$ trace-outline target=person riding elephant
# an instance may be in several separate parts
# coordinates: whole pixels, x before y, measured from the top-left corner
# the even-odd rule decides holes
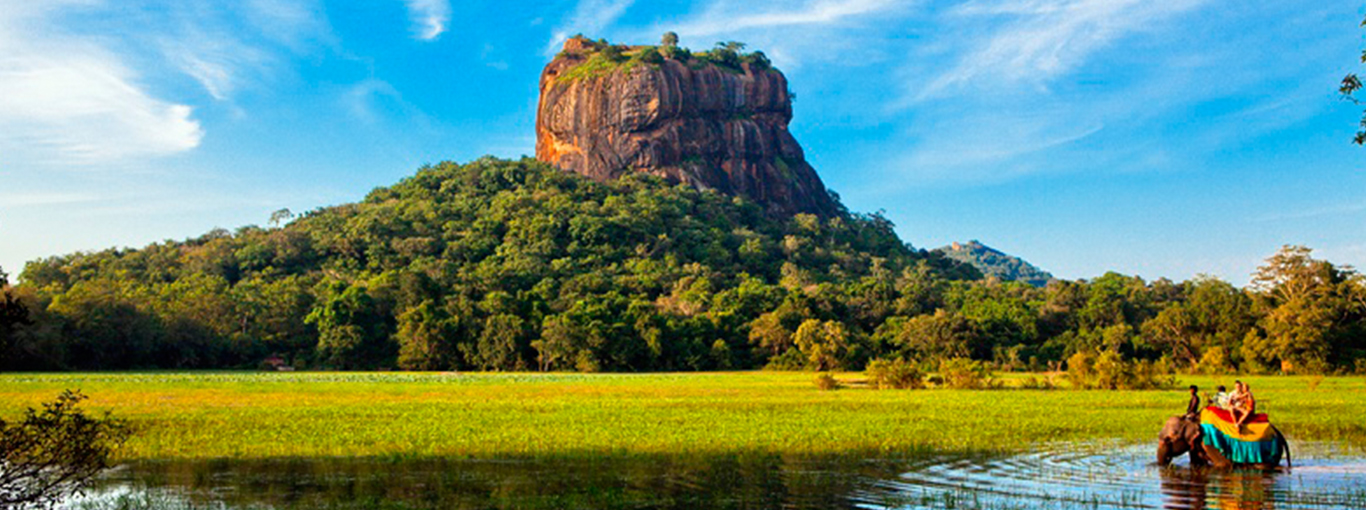
[[[1199,467],[1210,465],[1222,469],[1237,467],[1244,467],[1258,469],[1274,469],[1280,462],[1283,454],[1288,466],[1290,465],[1290,448],[1281,432],[1272,426],[1270,432],[1275,435],[1277,442],[1277,450],[1262,462],[1238,463],[1232,461],[1216,447],[1207,444],[1204,429],[1199,421],[1188,420],[1185,415],[1176,415],[1167,419],[1159,434],[1156,460],[1159,466],[1166,466],[1182,454],[1189,454],[1191,467]]]

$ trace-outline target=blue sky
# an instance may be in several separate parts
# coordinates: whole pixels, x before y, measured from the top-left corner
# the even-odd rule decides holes
[[[622,42],[650,43],[667,29],[680,33],[682,45],[700,49],[733,39],[765,52],[788,76],[797,98],[792,130],[823,179],[854,211],[886,211],[905,240],[920,248],[977,239],[1067,278],[1090,278],[1108,271],[1181,280],[1203,272],[1243,285],[1253,269],[1283,244],[1306,244],[1333,262],[1366,267],[1366,150],[1349,144],[1361,111],[1335,97],[1335,86],[1361,53],[1363,7],[1349,2],[1173,0],[1013,0],[956,2],[875,0],[642,2],[607,0],[517,2],[250,0],[228,1],[0,0],[0,267],[13,274],[34,257],[196,236],[215,227],[263,224],[280,207],[300,211],[359,199],[373,187],[394,183],[426,162],[533,154],[537,75],[565,36],[578,32]]]

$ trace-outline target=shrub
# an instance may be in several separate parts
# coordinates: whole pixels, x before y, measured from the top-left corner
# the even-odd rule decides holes
[[[743,57],[743,61],[749,63],[754,69],[759,71],[766,70],[772,67],[771,62],[762,51],[756,51]]]
[[[800,350],[794,348],[790,348],[781,354],[771,358],[764,368],[767,370],[790,371],[798,371],[806,369],[806,358]]]
[[[665,46],[660,50],[662,55],[666,58],[686,62],[692,58],[692,54],[690,50],[686,48],[674,46]]]
[[[647,47],[634,54],[632,60],[643,63],[655,65],[661,64],[664,60],[664,59],[659,50],[654,47]]]
[[[876,389],[919,389],[924,387],[923,375],[914,364],[903,359],[899,358],[894,360],[876,359],[868,363],[865,372],[872,386]]]
[[[93,418],[77,408],[84,395],[68,390],[59,395],[56,401],[43,404],[42,412],[29,408],[21,421],[12,424],[0,419],[0,508],[49,507],[71,494],[78,493],[88,486],[97,474],[109,467],[112,454],[129,436],[130,430],[125,421],[107,416]]]
[[[1094,354],[1089,351],[1078,351],[1067,359],[1067,378],[1069,382],[1074,389],[1082,389],[1089,388],[1091,383],[1095,377],[1095,373],[1093,368],[1094,360]]]
[[[1126,360],[1116,351],[1108,350],[1098,355],[1088,351],[1081,351],[1068,358],[1068,379],[1074,389],[1150,389],[1176,386],[1176,380],[1171,374],[1170,365],[1165,358],[1157,361],[1140,360],[1135,362]]]
[[[1057,386],[1052,377],[1046,377],[1041,379],[1034,376],[1030,376],[1022,382],[1020,388],[1025,389],[1050,390],[1056,389]]]
[[[1230,373],[1235,371],[1230,361],[1227,349],[1222,346],[1213,346],[1206,350],[1202,355],[1198,363],[1198,368],[1199,372],[1207,375],[1216,375]]]
[[[815,385],[822,390],[835,390],[841,388],[842,384],[829,373],[820,373],[815,379]]]
[[[983,362],[966,358],[954,358],[941,362],[939,369],[940,374],[943,378],[945,386],[954,389],[985,389],[994,386],[994,376],[987,365]]]
[[[1131,388],[1135,380],[1132,365],[1126,362],[1118,352],[1113,350],[1107,350],[1099,355],[1094,364],[1094,378],[1090,387],[1106,389],[1118,389]]]

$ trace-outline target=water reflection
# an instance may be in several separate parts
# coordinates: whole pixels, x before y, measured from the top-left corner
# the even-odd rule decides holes
[[[1228,510],[1268,510],[1276,508],[1277,501],[1291,501],[1293,495],[1288,478],[1292,474],[1284,472],[1240,471],[1224,472],[1207,469],[1169,468],[1162,471],[1161,484],[1165,508],[1203,510],[1209,509]],[[1277,484],[1283,478],[1288,480],[1284,483]]]
[[[986,458],[944,458],[927,462],[877,486],[862,496],[865,507],[914,509],[951,507],[968,508],[1048,508],[1054,510],[1073,508],[1157,508],[1214,510],[1366,508],[1366,465],[1361,457],[1349,458],[1337,455],[1315,456],[1297,459],[1297,468],[1286,472],[1222,471],[1184,466],[1158,467],[1151,462],[1151,447],[1144,445],[1117,447],[1108,444],[1058,448],[1018,455]],[[1327,453],[1336,453],[1330,444]]]
[[[351,508],[827,508],[910,509],[948,508],[985,509],[1044,508],[1062,510],[1075,508],[1282,509],[1366,508],[1366,462],[1363,458],[1308,454],[1297,458],[1297,467],[1288,473],[1228,472],[1152,465],[1149,446],[1071,445],[1011,456],[926,454],[898,457],[857,454],[817,457],[758,454],[723,456],[642,455],[603,458],[467,459],[302,459],[259,461],[159,462],[126,465],[110,474],[91,498],[66,505],[67,509],[200,508],[230,509]]]
[[[672,456],[637,456],[589,459],[577,458],[480,460],[471,459],[411,460],[304,459],[287,460],[141,463],[124,466],[104,480],[104,488],[88,500],[67,505],[72,509],[163,507],[294,508],[835,508],[851,506],[847,495],[878,479],[896,475],[898,464],[870,461],[865,456],[805,457],[754,454],[704,457]],[[140,496],[158,490],[162,493],[152,499]]]

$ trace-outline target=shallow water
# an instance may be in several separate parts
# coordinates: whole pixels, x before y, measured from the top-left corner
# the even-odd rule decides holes
[[[1295,469],[1279,473],[1198,471],[1179,465],[1164,469],[1151,465],[1152,445],[1124,445],[1064,445],[1017,455],[924,455],[896,458],[860,456],[796,457],[758,454],[714,457],[642,456],[599,458],[473,460],[301,459],[262,461],[151,462],[126,465],[109,473],[92,494],[63,506],[69,509],[156,508],[272,509],[295,508],[941,508],[994,509],[1039,508],[1307,509],[1366,508],[1366,455],[1329,444],[1297,445]]]
[[[1147,445],[1116,446],[1112,445],[1077,445],[1004,457],[939,457],[910,464],[904,473],[854,494],[852,498],[861,508],[1044,508],[1055,509],[1084,508],[1255,509],[1319,509],[1366,508],[1366,456],[1351,453],[1331,444],[1297,445],[1295,468],[1276,472],[1242,470],[1228,471],[1189,468],[1184,459],[1165,469],[1153,465],[1154,447]]]

